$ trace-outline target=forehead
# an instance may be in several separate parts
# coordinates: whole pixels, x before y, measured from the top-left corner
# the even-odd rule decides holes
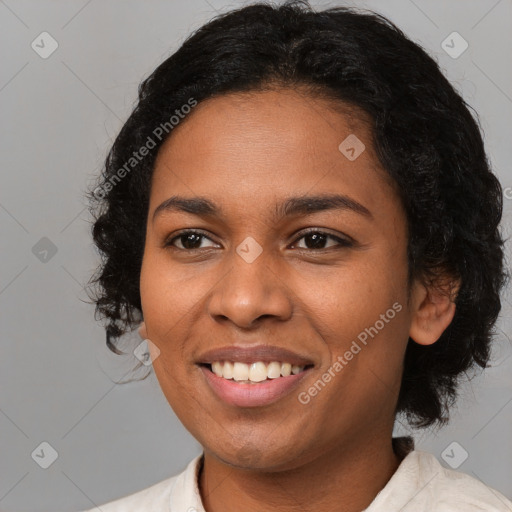
[[[251,206],[257,208],[279,197],[336,192],[353,195],[358,202],[376,205],[397,200],[387,173],[383,170],[374,154],[369,116],[351,107],[293,90],[285,89],[223,95],[199,103],[187,117],[177,126],[159,150],[152,179],[150,210],[172,195],[209,196],[225,203],[232,203],[235,211],[245,211]]]

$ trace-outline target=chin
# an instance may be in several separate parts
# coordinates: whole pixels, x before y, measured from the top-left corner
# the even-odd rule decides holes
[[[295,443],[284,446],[270,446],[266,440],[262,439],[261,443],[256,443],[253,441],[242,443],[238,446],[228,446],[227,442],[219,446],[206,446],[204,451],[208,452],[223,463],[232,467],[239,469],[266,471],[270,472],[277,471],[290,470],[303,464],[305,460],[304,453]]]

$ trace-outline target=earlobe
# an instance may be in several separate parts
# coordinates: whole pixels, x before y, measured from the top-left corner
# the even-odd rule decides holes
[[[415,285],[411,327],[410,328],[409,336],[417,343],[421,345],[430,345],[436,342],[451,323],[454,317],[456,308],[454,301],[459,285],[451,283],[445,287],[426,287],[423,284],[417,283]]]
[[[147,332],[144,320],[140,325],[138,329],[138,332],[142,339],[147,339]]]

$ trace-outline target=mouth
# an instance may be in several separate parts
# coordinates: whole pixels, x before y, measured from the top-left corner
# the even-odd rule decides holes
[[[241,362],[225,361],[215,361],[211,363],[201,363],[200,365],[216,375],[217,377],[243,384],[257,384],[266,381],[288,377],[291,375],[297,375],[312,367],[314,364],[301,365],[297,365],[287,362],[274,361],[267,363],[261,361],[257,361],[249,364]]]
[[[218,399],[227,404],[238,407],[259,407],[271,404],[290,394],[313,368],[314,364],[300,365],[294,365],[285,361],[272,361],[268,363],[261,361],[256,361],[252,363],[247,363],[228,361],[215,361],[211,363],[202,363],[198,364],[210,389]]]

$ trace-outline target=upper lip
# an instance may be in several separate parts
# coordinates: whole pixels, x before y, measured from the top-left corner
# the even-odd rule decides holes
[[[248,346],[244,347],[231,345],[209,350],[201,354],[196,362],[199,364],[210,364],[217,361],[224,361],[239,362],[248,364],[261,361],[261,362],[268,363],[275,361],[280,362],[287,362],[293,365],[302,366],[313,365],[314,363],[308,358],[281,347],[259,344],[261,345]]]

